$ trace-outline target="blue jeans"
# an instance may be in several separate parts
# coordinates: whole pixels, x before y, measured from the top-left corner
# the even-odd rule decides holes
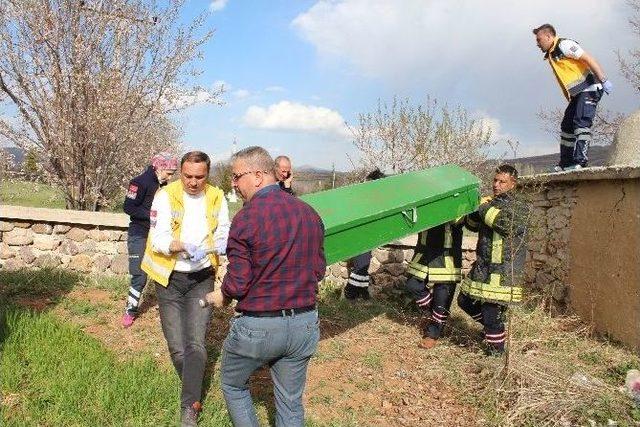
[[[146,236],[129,235],[127,241],[129,268],[129,272],[131,276],[130,286],[127,299],[126,312],[134,316],[137,315],[139,303],[141,296],[147,281],[147,274],[141,268],[141,262],[145,251],[147,238]]]
[[[276,414],[276,426],[304,426],[304,411],[302,400],[309,360],[316,350],[319,339],[319,327],[318,314],[316,310],[296,315],[284,317],[263,318],[241,316],[231,319],[229,333],[224,342],[221,369],[221,379],[223,395],[233,424],[237,427],[259,426],[248,385],[248,379],[253,372],[265,365],[269,365],[274,387]]]
[[[205,345],[205,337],[209,320],[211,315],[211,307],[202,308],[199,304],[199,299],[203,299],[207,293],[213,290],[214,284],[213,269],[207,268],[197,272],[189,273],[174,272],[170,275],[168,288],[156,283],[156,293],[158,301],[161,324],[173,364],[182,382],[181,401],[182,409],[189,408],[195,402],[201,400],[202,386],[207,358],[207,353]]]

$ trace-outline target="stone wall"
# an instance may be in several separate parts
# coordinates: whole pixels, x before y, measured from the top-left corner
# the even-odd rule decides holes
[[[0,230],[0,267],[8,269],[54,267],[60,267],[84,273],[113,274],[126,274],[128,270],[127,238],[128,216],[121,214],[72,211],[53,209],[29,208],[5,205],[1,207]]]
[[[640,167],[597,167],[573,172],[535,176],[524,179],[522,189],[529,193],[533,209],[529,242],[529,261],[525,272],[526,286],[540,290],[553,299],[552,307],[576,313],[597,332],[608,336],[640,351]]]

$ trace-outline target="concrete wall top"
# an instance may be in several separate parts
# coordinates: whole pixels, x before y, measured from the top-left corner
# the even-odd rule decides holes
[[[128,229],[129,221],[129,216],[122,213],[96,212],[86,211],[27,207],[8,205],[0,205],[0,219],[4,220],[8,219],[13,220],[36,221],[69,224],[80,224],[121,228]]]
[[[534,184],[577,181],[600,180],[614,180],[635,179],[640,178],[640,167],[634,166],[601,166],[599,167],[589,167],[584,169],[564,172],[539,174],[524,176],[519,179],[519,184],[525,186]]]

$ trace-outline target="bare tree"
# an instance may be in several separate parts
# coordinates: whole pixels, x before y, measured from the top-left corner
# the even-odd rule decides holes
[[[14,166],[14,156],[7,150],[0,147],[0,181],[6,179],[9,173]]]
[[[501,142],[511,144],[511,141],[500,141],[493,137],[491,126],[479,119],[473,119],[462,107],[450,108],[446,104],[440,105],[436,99],[428,98],[424,105],[413,105],[407,100],[400,100],[395,96],[390,105],[379,100],[376,112],[360,114],[357,128],[351,128],[354,138],[354,144],[360,154],[360,158],[355,166],[357,170],[370,171],[377,167],[395,173],[399,173],[446,164],[455,164],[482,175],[493,166],[488,163],[489,150]]]
[[[596,145],[608,145],[612,143],[616,132],[621,122],[624,118],[623,114],[609,110],[598,110],[591,129],[592,135],[592,139],[591,144]],[[542,124],[542,129],[547,133],[559,141],[560,126],[564,112],[560,109],[553,109],[549,110],[543,109],[539,109],[537,115]]]
[[[68,208],[96,210],[121,191],[122,184],[147,163],[150,156],[160,149],[177,150],[179,130],[168,118],[168,114],[186,106],[194,99],[217,102],[219,93],[198,88],[184,89],[197,72],[191,66],[201,47],[213,34],[203,29],[203,14],[187,27],[179,23],[183,0],[170,1],[168,6],[160,7],[155,0],[48,0],[0,0],[0,101],[12,106],[20,120],[0,119],[0,138],[26,149],[34,147],[39,151],[49,178],[63,190]]]
[[[628,57],[625,57],[619,50],[617,53],[620,69],[623,75],[633,86],[636,90],[640,91],[640,49],[635,48],[627,51]],[[628,0],[627,2],[632,11],[632,15],[629,19],[629,23],[634,34],[640,39],[640,0]]]

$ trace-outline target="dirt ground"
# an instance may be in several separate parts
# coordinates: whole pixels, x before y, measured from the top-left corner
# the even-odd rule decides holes
[[[484,424],[476,410],[462,402],[460,391],[447,384],[438,368],[443,356],[451,350],[457,351],[464,348],[448,339],[442,339],[442,345],[431,353],[418,348],[419,332],[417,325],[420,319],[411,315],[379,313],[381,309],[371,309],[372,316],[356,321],[346,316],[321,316],[321,341],[317,352],[310,364],[305,395],[306,417],[321,425],[352,425],[356,426],[385,425],[414,426],[446,423],[451,426],[467,426]],[[63,301],[51,309],[57,315],[80,326],[85,332],[99,339],[122,360],[138,355],[149,354],[161,363],[170,363],[164,339],[162,335],[156,301],[152,293],[145,296],[140,316],[131,328],[124,330],[120,324],[124,298],[110,291],[81,286],[68,294]],[[222,343],[228,330],[228,320],[233,311],[228,310],[214,312],[208,338],[209,345],[210,369],[217,376]],[[250,383],[254,400],[273,412],[272,384],[267,368],[255,373]],[[47,302],[24,300],[21,304],[35,308],[43,308]],[[360,303],[360,313],[366,313],[376,303]],[[208,391],[209,395],[219,397],[220,393],[213,384]],[[263,413],[260,418],[269,416]]]

